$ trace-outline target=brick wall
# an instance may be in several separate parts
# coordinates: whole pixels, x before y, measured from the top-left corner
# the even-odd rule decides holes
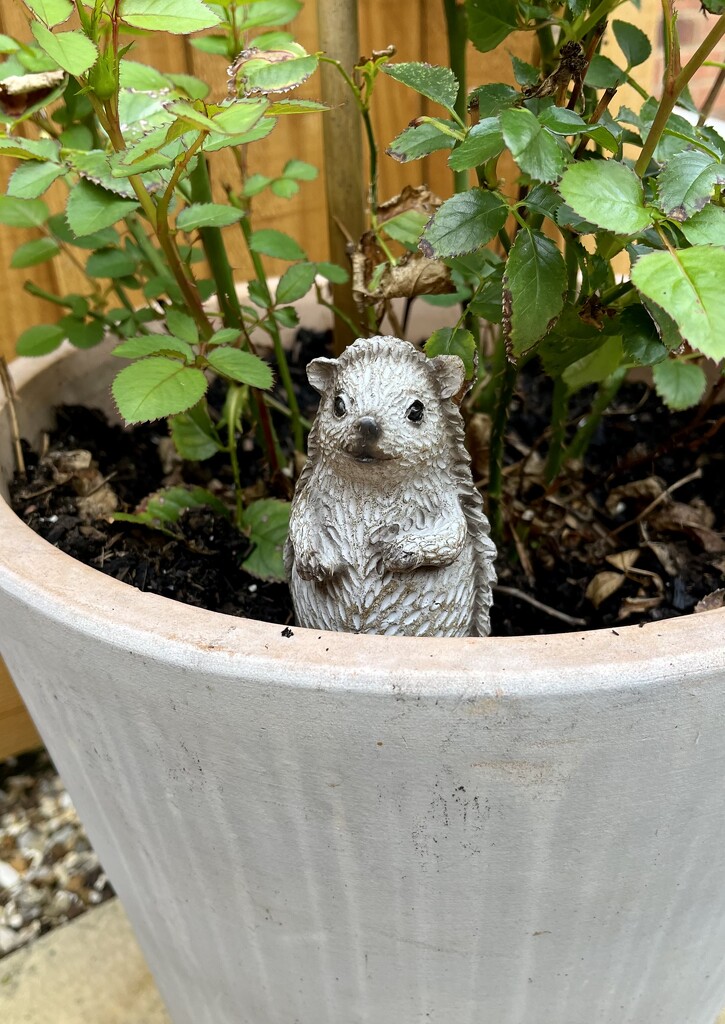
[[[683,66],[694,53],[716,21],[715,15],[705,14],[699,0],[676,0],[676,8],[678,12],[678,27],[681,44],[681,58]],[[704,102],[718,75],[718,69],[713,67],[703,67],[696,74],[690,85],[691,93],[698,106]],[[660,24],[653,63],[654,83],[654,91],[658,96],[664,65],[661,24]],[[720,91],[712,111],[712,116],[725,120],[725,86]],[[725,62],[725,40],[721,40],[711,58],[716,61]]]

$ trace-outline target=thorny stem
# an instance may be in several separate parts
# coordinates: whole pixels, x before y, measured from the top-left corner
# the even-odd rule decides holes
[[[705,100],[701,109],[698,121],[698,126],[702,126],[710,115],[720,92],[725,82],[725,67],[721,67],[718,75]]]
[[[443,0],[447,28],[449,65],[459,84],[459,88],[454,110],[463,124],[467,115],[467,79],[466,60],[467,38],[467,14],[465,6],[457,0]],[[468,170],[453,171],[455,193],[462,192],[468,188]]]
[[[251,247],[251,226],[246,212],[239,224],[251,259],[257,280],[268,308],[268,328],[273,341],[275,356],[283,386],[285,390],[290,411],[295,448],[299,451],[304,451],[304,435],[300,418],[300,411],[278,325],[274,312],[274,304],[267,283],[264,267],[260,255]]]
[[[569,400],[568,387],[560,375],[554,379],[551,419],[551,433],[547,458],[545,468],[545,480],[548,485],[555,479],[561,468],[565,453],[564,448]]]
[[[227,410],[227,450],[230,460],[234,482],[236,517],[236,524],[239,529],[242,525],[243,505],[241,477],[238,455],[237,438],[237,431],[240,425],[245,396],[245,388],[241,386],[230,386]]]
[[[560,465],[564,465],[567,461],[583,458],[595,433],[604,413],[613,400],[622,384],[626,375],[626,369],[619,369],[600,384],[589,414],[564,452]]]
[[[665,129],[668,120],[680,95],[690,80],[719,41],[725,34],[725,13],[718,19],[702,43],[679,73],[675,73],[679,60],[679,49],[676,42],[677,38],[674,24],[671,25],[673,34],[670,40],[670,59],[668,63],[663,93],[654,120],[634,169],[640,177],[646,172],[657,145]],[[664,5],[672,0],[663,0]],[[666,30],[665,38],[669,37]]]
[[[517,374],[517,367],[508,360],[503,336],[499,343],[499,360],[503,362],[496,379],[496,395],[492,423],[489,459],[489,482],[488,486],[489,512],[493,536],[500,541],[503,534],[503,510],[502,506],[503,486],[503,461],[508,407],[513,396]]]
[[[0,356],[0,379],[5,393],[11,428],[11,435],[15,458],[17,471],[20,476],[25,477],[26,471],[15,404],[15,392],[5,356]]]
[[[248,345],[250,340],[243,319],[242,311],[237,294],[232,271],[222,237],[220,229],[213,227],[201,228],[199,232],[208,263],[214,278],[219,304],[225,324],[234,327],[239,327]],[[192,202],[198,203],[211,203],[213,199],[207,164],[205,159],[202,155],[190,176]]]

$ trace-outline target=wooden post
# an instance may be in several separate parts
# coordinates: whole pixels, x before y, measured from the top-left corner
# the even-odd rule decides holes
[[[348,237],[357,242],[365,229],[365,188],[363,182],[363,152],[361,119],[353,97],[339,72],[331,65],[321,64],[322,99],[331,109],[322,116],[330,259],[350,270],[350,263],[347,249]],[[360,57],[357,0],[317,0],[320,50],[342,64],[349,74]],[[349,285],[333,287],[334,302],[348,318],[357,324],[359,316]],[[338,354],[354,339],[353,331],[339,318],[335,320],[335,349]]]

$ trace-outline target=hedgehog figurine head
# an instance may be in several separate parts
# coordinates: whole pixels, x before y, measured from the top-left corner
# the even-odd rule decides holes
[[[453,406],[453,400],[463,389],[465,378],[464,363],[456,356],[439,356],[429,359],[408,342],[389,336],[378,336],[358,340],[337,359],[317,358],[307,368],[309,382],[322,396],[309,446],[325,459],[342,459],[354,465],[405,470],[419,465],[439,454],[447,436],[446,422]]]

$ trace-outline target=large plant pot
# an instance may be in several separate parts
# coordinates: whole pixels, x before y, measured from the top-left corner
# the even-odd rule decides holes
[[[77,563],[32,533],[3,505],[0,515],[0,617],[3,653],[125,906],[175,1024],[711,1024],[725,1002],[725,610],[647,626],[524,639],[414,640],[312,632],[232,618],[147,595]],[[32,439],[50,422],[49,406],[63,400],[106,405],[110,363],[101,350],[17,363],[22,432]],[[13,461],[5,410],[0,457],[6,481]]]

